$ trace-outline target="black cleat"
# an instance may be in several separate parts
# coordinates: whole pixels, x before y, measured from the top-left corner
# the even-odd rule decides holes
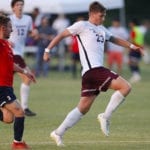
[[[33,112],[28,108],[24,110],[26,116],[36,116],[36,113]]]

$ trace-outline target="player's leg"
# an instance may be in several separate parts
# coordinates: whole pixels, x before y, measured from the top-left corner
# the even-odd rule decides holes
[[[17,101],[12,101],[14,102],[5,105],[5,108],[14,114],[15,119],[14,120],[14,139],[17,141],[21,141],[22,139],[24,127],[24,117],[25,119],[24,114],[24,112],[20,105]]]
[[[116,58],[117,68],[117,72],[120,76],[122,72],[123,59],[123,55],[122,52],[117,52],[116,54]]]
[[[71,55],[72,63],[71,67],[73,79],[74,78],[78,77],[77,76],[77,64],[79,61],[79,54],[77,53],[72,52],[72,57]]]
[[[113,79],[111,83],[109,88],[113,89],[114,90],[115,90],[114,94],[112,95],[109,103],[105,111],[105,115],[108,119],[110,118],[113,111],[116,110],[116,109],[123,101],[125,97],[129,94],[131,90],[131,86],[130,85],[126,80],[119,76],[117,79]]]
[[[30,88],[31,80],[24,75],[25,74],[18,73],[22,80],[21,86],[20,88],[21,104],[22,107],[25,112],[26,115],[29,116],[34,116],[37,115],[33,112],[29,110],[31,109],[28,108],[28,100],[30,92]],[[28,70],[29,71],[31,71],[27,65],[26,64],[24,60],[21,56],[17,55],[14,55],[14,62],[20,66],[21,67]]]
[[[14,116],[10,111],[9,112],[6,108],[2,107],[0,109],[0,121],[1,121],[5,123],[12,123],[14,120]]]
[[[50,65],[49,66],[50,62],[47,62],[43,61],[43,57],[42,59],[43,71],[43,75],[44,77],[48,77]],[[42,56],[43,56],[43,55],[42,54]]]
[[[51,133],[51,135],[52,139],[56,141],[57,146],[61,146],[63,145],[62,138],[62,137],[66,131],[77,123],[82,117],[82,116],[88,112],[92,104],[93,103],[96,96],[90,96],[88,97],[81,97],[80,101],[78,105],[78,106],[68,113],[68,114],[64,120],[61,124],[56,130]]]
[[[51,134],[52,139],[54,139],[57,145],[60,146],[62,145],[62,137],[67,129],[68,129],[75,125],[82,117],[82,116],[88,112],[96,97],[99,93],[99,86],[97,86],[97,75],[99,78],[98,72],[97,74],[97,69],[91,69],[82,76],[82,88],[81,97],[77,107],[75,108],[70,112],[68,114],[65,119],[59,127],[54,131]]]
[[[130,51],[129,56],[129,67],[131,71],[132,75],[129,81],[131,82],[129,83],[134,83],[140,81],[141,80],[140,69],[139,63],[141,59],[141,54],[138,52],[134,51]]]
[[[26,144],[22,142],[22,138],[24,129],[24,112],[20,105],[16,100],[16,97],[13,92],[13,88],[11,87],[1,87],[0,90],[0,106],[2,107],[1,111],[2,109],[3,119],[4,119],[8,117],[7,115],[9,115],[9,117],[13,117],[14,116],[14,139],[15,141],[13,142],[13,146],[16,146],[12,148],[20,148],[21,145],[24,149],[25,148]],[[10,113],[14,115],[13,116],[10,116]],[[16,145],[17,142],[17,147]],[[4,116],[5,115],[7,116]]]
[[[12,149],[23,148],[27,149],[29,148],[27,144],[24,142],[22,140],[24,129],[24,121],[25,119],[24,112],[20,104],[15,100],[16,101],[14,101],[11,103],[6,104],[5,107],[8,110],[13,114],[15,118],[14,119],[14,141],[12,145]]]
[[[127,95],[128,95],[131,90],[131,86],[130,85],[126,80],[119,76],[117,79],[114,79],[112,80],[110,85],[109,88],[115,90],[115,91],[111,97],[111,98],[104,112],[104,113],[98,115],[98,118],[101,124],[101,128],[104,134],[107,136],[109,135],[109,121],[112,115],[112,114],[124,100]]]
[[[21,86],[20,89],[21,103],[21,105],[24,111],[25,111],[25,115],[30,116],[34,116],[37,114],[33,112],[29,109],[28,103],[29,99],[30,89],[31,80],[24,75],[25,74],[18,73],[22,80]]]

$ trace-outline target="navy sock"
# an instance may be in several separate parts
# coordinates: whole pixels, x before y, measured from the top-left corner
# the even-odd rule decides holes
[[[131,72],[138,72],[139,74],[140,71],[139,66],[134,65],[130,65],[130,68]]]
[[[3,121],[3,113],[0,109],[0,121]]]
[[[24,128],[24,121],[25,117],[16,117],[14,123],[14,139],[17,141],[21,141],[22,139]]]

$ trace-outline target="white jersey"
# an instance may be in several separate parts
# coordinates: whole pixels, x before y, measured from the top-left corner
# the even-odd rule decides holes
[[[73,25],[67,28],[70,33],[74,35],[77,35],[79,49],[80,59],[82,67],[82,75],[87,71],[91,69],[92,68],[103,66],[104,56],[104,44],[106,40],[109,40],[112,35],[103,25],[97,26],[93,24],[88,21],[80,21],[73,24]]]
[[[20,55],[23,56],[25,43],[27,36],[28,32],[32,30],[32,21],[31,17],[27,15],[23,15],[22,18],[18,18],[13,14],[14,15],[10,15],[10,17],[12,25],[12,29],[13,31],[10,36],[9,41],[11,41],[14,45],[13,49],[13,53],[16,55]]]

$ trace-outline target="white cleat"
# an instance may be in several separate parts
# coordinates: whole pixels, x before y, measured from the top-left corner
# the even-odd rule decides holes
[[[62,147],[60,146],[64,146],[62,139],[62,137],[56,134],[55,131],[52,131],[50,135],[50,136],[52,139],[53,140],[56,142],[57,146]]]
[[[105,119],[103,115],[103,113],[102,113],[100,114],[99,114],[97,118],[100,124],[101,129],[105,136],[109,136],[109,123],[110,125],[109,120]]]

